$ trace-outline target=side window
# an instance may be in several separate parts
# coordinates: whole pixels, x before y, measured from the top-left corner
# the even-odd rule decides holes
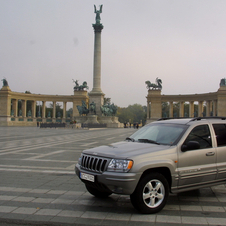
[[[196,127],[195,126],[186,139],[184,143],[185,145],[190,141],[197,141],[200,145],[200,149],[211,148],[212,146],[212,142],[209,127],[208,125],[200,125]]]
[[[226,146],[226,124],[213,124],[213,126],[215,133],[217,141],[217,145],[218,147],[222,146]]]

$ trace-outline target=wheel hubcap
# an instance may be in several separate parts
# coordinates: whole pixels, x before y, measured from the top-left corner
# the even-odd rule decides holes
[[[143,200],[146,205],[150,208],[155,208],[159,206],[162,202],[164,200],[165,194],[165,190],[163,185],[161,181],[155,179],[150,181],[145,185],[143,192]]]

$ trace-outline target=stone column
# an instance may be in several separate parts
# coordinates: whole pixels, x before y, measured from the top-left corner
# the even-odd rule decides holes
[[[46,107],[46,101],[42,101],[42,118],[46,118],[46,111],[45,113]]]
[[[67,115],[66,117],[66,110],[67,102],[63,102],[63,119],[66,119]]]
[[[36,118],[36,101],[32,101],[32,118]]]
[[[104,95],[101,89],[101,32],[103,28],[103,26],[99,21],[95,24],[93,24],[94,31],[95,35],[94,42],[94,53],[93,72],[93,88],[91,92],[89,94],[90,99],[89,103],[90,103],[94,102],[96,105],[96,113],[99,117],[102,114],[100,108],[104,103]]]
[[[14,112],[14,116],[17,117],[18,115],[18,100],[17,99],[13,99],[12,102],[12,109]]]
[[[169,111],[169,117],[172,118],[173,118],[173,102],[170,102]]]
[[[55,120],[56,116],[56,101],[53,101],[53,113],[52,118],[54,118]]]
[[[180,102],[180,106],[179,117],[184,117],[184,102]]]
[[[206,115],[207,117],[210,116],[210,108],[211,104],[210,106],[211,101],[209,100],[207,101],[206,102]]]
[[[217,109],[217,100],[214,100],[213,103],[213,116],[222,116],[218,114]]]
[[[194,117],[194,101],[190,101],[189,108],[189,117]]]
[[[150,119],[150,104],[148,100],[147,103],[147,119]]]
[[[203,116],[202,112],[203,114],[203,101],[199,101],[198,108],[198,116],[201,117]]]
[[[24,117],[25,118],[27,114],[26,115],[27,107],[27,101],[26,100],[22,100],[22,117]]]

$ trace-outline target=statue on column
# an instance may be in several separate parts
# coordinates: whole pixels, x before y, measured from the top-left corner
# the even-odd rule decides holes
[[[3,87],[6,86],[8,86],[8,83],[6,79],[5,78],[0,81],[3,81]]]
[[[153,89],[158,89],[156,90],[160,89],[161,91],[162,87],[162,80],[157,77],[156,79],[156,83],[151,83],[150,81],[146,81],[145,84],[147,85],[146,88],[150,90],[150,88]]]
[[[222,78],[220,82],[220,87],[225,86],[226,86],[226,78]]]
[[[101,21],[100,15],[102,12],[102,6],[104,5],[100,5],[100,9],[98,10],[97,11],[95,4],[94,6],[94,13],[96,13],[96,24],[100,24],[100,19]]]

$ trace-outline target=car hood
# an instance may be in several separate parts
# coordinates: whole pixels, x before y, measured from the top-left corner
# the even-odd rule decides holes
[[[137,155],[165,150],[170,148],[170,146],[164,145],[160,145],[148,143],[132,142],[124,141],[122,142],[114,143],[110,145],[106,145],[97,147],[90,149],[84,150],[83,153],[85,154],[98,156],[112,158],[122,158],[127,159],[125,158],[130,158]]]

